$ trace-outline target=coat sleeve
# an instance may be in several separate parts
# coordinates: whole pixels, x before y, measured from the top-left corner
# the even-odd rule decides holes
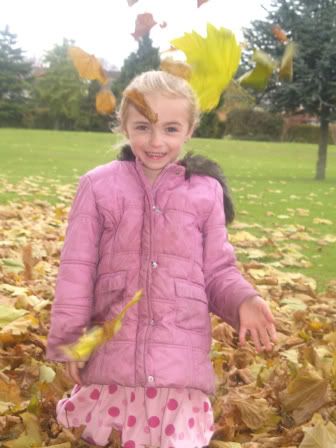
[[[94,289],[98,259],[99,244],[103,226],[98,212],[90,178],[87,174],[81,178],[77,192],[69,214],[68,225],[66,232],[64,244],[61,254],[60,263],[56,284],[54,300],[51,313],[51,323],[47,346],[47,359],[59,361],[67,361],[66,357],[59,349],[60,345],[72,343],[76,341],[84,329],[89,325],[93,301]]]
[[[203,228],[203,240],[204,268],[206,292],[209,299],[209,310],[220,317],[234,328],[238,330],[239,326],[239,307],[247,298],[257,296],[257,292],[248,281],[246,281],[236,266],[236,259],[233,247],[228,241],[223,203],[223,192],[219,182],[216,181],[214,196],[214,200],[212,208]]]

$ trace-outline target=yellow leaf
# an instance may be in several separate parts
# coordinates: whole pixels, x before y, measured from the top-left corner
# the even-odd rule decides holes
[[[253,55],[253,59],[256,64],[255,68],[242,75],[238,80],[241,85],[252,88],[258,91],[261,91],[265,89],[271,76],[273,72],[275,67],[275,63],[271,57],[263,51],[259,50],[255,50]]]
[[[96,98],[96,109],[99,114],[103,115],[107,115],[112,114],[115,109],[116,105],[116,100],[113,94],[110,90],[104,89],[102,89],[97,93]]]
[[[3,443],[3,446],[7,448],[33,448],[41,446],[43,441],[42,438],[38,418],[34,415],[30,413],[26,412],[21,415],[24,424],[25,430],[17,439],[8,441]]]
[[[140,289],[131,300],[115,318],[110,321],[105,322],[103,326],[96,326],[92,328],[79,338],[79,340],[73,344],[61,347],[62,351],[72,360],[80,361],[81,360],[87,360],[94,350],[113,337],[122,327],[122,321],[128,309],[139,301],[142,296],[142,292]]]
[[[287,412],[291,412],[296,423],[297,424],[301,424],[314,414],[313,413],[319,409],[330,400],[328,381],[321,377],[319,373],[312,368],[306,367],[307,368],[300,369],[294,379],[290,381],[286,389],[279,394],[280,399],[284,408]]]
[[[315,418],[315,425],[311,428],[305,429],[305,435],[300,445],[299,444],[299,448],[334,448],[336,445],[336,427],[331,421],[325,424],[322,418],[318,415],[319,418]]]
[[[204,38],[196,32],[186,33],[182,37],[172,40],[171,43],[175,48],[184,52],[187,62],[192,67],[192,74],[190,82],[199,99],[201,111],[209,111],[217,106],[222,93],[231,81],[239,65],[241,50],[234,35],[230,30],[223,28],[216,29],[213,25],[207,24],[207,36]]]
[[[101,64],[95,56],[87,53],[79,47],[70,47],[68,52],[71,59],[74,65],[77,70],[80,77],[89,80],[97,80],[103,85],[107,83],[108,79],[104,70]]]
[[[280,64],[279,73],[279,79],[283,81],[291,81],[293,77],[293,60],[297,51],[297,45],[293,42],[292,41],[287,44],[285,51]]]
[[[2,328],[19,318],[27,314],[27,311],[17,309],[11,306],[0,304],[0,328]]]
[[[188,81],[191,79],[192,73],[191,67],[187,64],[183,62],[174,60],[175,59],[169,58],[165,58],[167,59],[162,60],[160,64],[160,69],[167,72],[171,74],[182,78]]]

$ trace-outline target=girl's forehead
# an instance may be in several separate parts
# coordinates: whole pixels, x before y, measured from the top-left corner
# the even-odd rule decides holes
[[[175,121],[188,122],[190,117],[189,107],[188,100],[182,97],[170,97],[158,92],[158,93],[145,94],[144,96],[146,101],[151,110],[158,115],[158,121],[160,122]],[[129,104],[128,119],[140,120],[148,120],[131,104]]]

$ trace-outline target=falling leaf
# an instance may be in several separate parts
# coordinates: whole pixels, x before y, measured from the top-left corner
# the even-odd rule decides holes
[[[165,58],[167,59],[162,60],[160,64],[160,66],[161,70],[165,71],[171,74],[182,78],[188,81],[189,81],[192,75],[191,67],[187,64],[183,62],[174,60],[175,59],[169,58]]]
[[[115,97],[111,91],[106,89],[102,89],[97,93],[96,98],[96,109],[99,114],[103,115],[107,115],[112,114],[115,109],[116,105],[116,101]]]
[[[272,25],[272,32],[275,38],[279,41],[283,43],[287,42],[288,40],[288,38],[284,30],[278,25],[274,25],[273,27]]]
[[[140,113],[146,117],[151,123],[156,123],[158,119],[158,114],[153,111],[152,110],[146,101],[144,95],[136,89],[127,90],[126,88],[126,92],[124,94],[126,97],[134,106],[138,111]]]
[[[167,27],[167,23],[168,22],[164,21],[163,22],[159,24],[160,28],[162,29]]]
[[[127,0],[127,2],[130,7],[134,5],[138,0]]]
[[[115,318],[110,321],[106,321],[103,326],[95,326],[81,336],[78,341],[70,345],[61,347],[62,351],[69,357],[69,359],[78,361],[87,359],[93,351],[110,339],[121,329],[123,319],[128,309],[139,301],[142,296],[142,291],[138,291],[131,300]]]
[[[253,61],[256,63],[255,68],[249,71],[240,77],[237,81],[243,86],[250,87],[258,91],[264,90],[266,87],[273,72],[275,68],[275,63],[271,57],[266,53],[260,50],[255,50],[253,56]]]
[[[225,91],[223,95],[223,99],[224,105],[216,112],[222,117],[221,121],[225,121],[228,113],[236,109],[248,109],[252,108],[255,104],[255,99],[253,95],[252,95],[237,82],[233,80]]]
[[[135,27],[135,31],[131,35],[137,40],[138,40],[143,37],[150,32],[151,28],[155,26],[157,22],[155,22],[151,13],[142,13],[144,14],[139,14],[136,19]]]
[[[183,37],[172,40],[171,43],[175,48],[184,52],[187,62],[192,67],[192,76],[190,82],[199,99],[201,111],[209,111],[216,107],[222,93],[230,83],[239,65],[241,50],[234,35],[230,30],[223,28],[216,29],[212,24],[207,24],[207,35],[205,38],[194,31],[191,33],[185,33]]]
[[[87,53],[79,47],[69,47],[69,54],[71,59],[81,78],[89,80],[95,80],[99,81],[102,85],[107,84],[108,80],[107,76],[101,64],[95,56]]]
[[[210,0],[197,0],[197,8],[198,8],[203,4],[209,1]]]
[[[290,41],[286,46],[284,54],[281,60],[279,71],[279,79],[283,81],[291,81],[293,78],[293,60],[297,52],[297,46],[294,42]]]

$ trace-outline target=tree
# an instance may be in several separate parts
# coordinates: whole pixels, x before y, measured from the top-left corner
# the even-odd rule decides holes
[[[44,122],[55,129],[76,129],[81,126],[87,127],[88,116],[80,109],[84,99],[88,93],[88,83],[80,78],[68,56],[68,49],[74,43],[65,39],[61,45],[57,45],[51,50],[47,54],[44,60],[45,67],[44,73],[35,80],[34,95],[33,99],[37,116],[41,112],[46,115]]]
[[[25,61],[22,49],[17,48],[17,36],[10,32],[7,26],[5,29],[0,31],[0,126],[21,126],[22,120],[26,105],[29,87],[29,78],[32,66],[30,62]]]
[[[298,53],[294,61],[294,74],[293,81],[289,83],[271,83],[264,96],[273,109],[280,111],[296,112],[300,110],[319,117],[320,125],[320,139],[315,179],[320,180],[325,179],[329,128],[330,121],[336,117],[336,0],[273,0],[268,15],[264,21],[253,21],[250,29],[246,29],[244,33],[246,40],[252,47],[261,49],[278,59],[283,52],[283,44],[276,41],[272,33],[272,26],[278,24],[286,31],[288,36],[298,44]]]
[[[118,99],[120,99],[123,90],[135,76],[145,71],[158,69],[160,65],[160,57],[158,48],[153,47],[149,34],[139,39],[139,45],[137,51],[130,54],[125,60],[119,76],[112,86],[112,90]]]

